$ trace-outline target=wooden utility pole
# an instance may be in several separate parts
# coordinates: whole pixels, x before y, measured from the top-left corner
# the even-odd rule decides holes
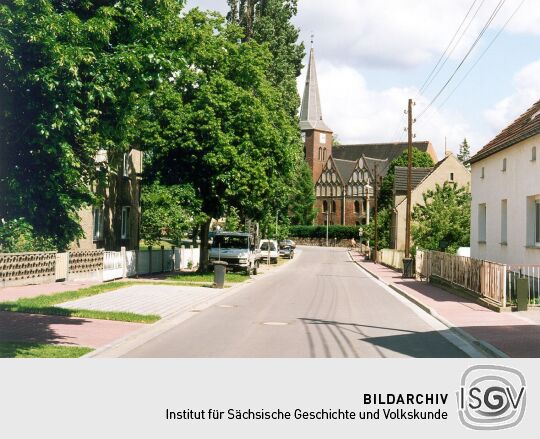
[[[374,210],[375,208],[374,217],[375,238],[374,249],[374,262],[377,263],[378,249],[378,180],[377,165],[375,162],[374,169]]]
[[[405,258],[410,258],[411,224],[411,212],[412,208],[411,203],[412,181],[412,157],[413,151],[412,151],[413,129],[412,131],[413,120],[412,109],[413,103],[412,99],[409,99],[408,104],[408,160],[407,183],[407,196],[406,201],[407,205],[406,218],[406,225],[405,248]]]

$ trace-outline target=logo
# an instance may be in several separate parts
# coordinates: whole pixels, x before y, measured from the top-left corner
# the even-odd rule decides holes
[[[472,430],[501,430],[516,426],[523,418],[526,405],[526,386],[523,374],[515,369],[503,366],[495,366],[477,365],[466,370],[461,379],[461,385],[458,393],[457,391],[459,416],[461,423]]]

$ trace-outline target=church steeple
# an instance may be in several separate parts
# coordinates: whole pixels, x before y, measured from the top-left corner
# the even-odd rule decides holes
[[[300,116],[300,127],[302,131],[313,130],[318,130],[326,132],[332,132],[323,121],[318,83],[315,62],[314,50],[311,46],[308,66],[305,87],[302,102]]]
[[[300,127],[304,140],[305,158],[312,172],[313,181],[316,182],[321,174],[325,163],[332,154],[332,130],[323,122],[315,61],[314,49],[311,46],[304,93],[300,113]]]

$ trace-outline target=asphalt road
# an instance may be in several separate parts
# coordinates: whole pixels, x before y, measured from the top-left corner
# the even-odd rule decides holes
[[[303,247],[296,258],[286,265],[266,275],[244,289],[203,311],[127,354],[126,357],[219,357],[224,358],[346,357],[350,358],[373,357],[466,357],[467,355],[444,337],[432,318],[386,288],[351,261],[344,249]]]

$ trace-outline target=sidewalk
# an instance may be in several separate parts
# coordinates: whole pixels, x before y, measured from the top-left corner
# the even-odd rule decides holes
[[[384,266],[370,261],[365,261],[363,256],[350,254],[357,264],[401,294],[413,301],[447,325],[456,328],[477,339],[488,343],[511,357],[522,358],[540,358],[540,314],[535,310],[524,313],[518,313],[506,312],[500,313],[489,310],[469,300],[452,294],[427,282],[410,279],[403,279],[400,273]]]
[[[0,288],[0,302],[12,301],[16,301],[17,299],[34,297],[42,295],[50,295],[67,291],[73,291],[88,287],[96,284],[99,282],[92,282],[57,282],[42,284],[19,286]]]

